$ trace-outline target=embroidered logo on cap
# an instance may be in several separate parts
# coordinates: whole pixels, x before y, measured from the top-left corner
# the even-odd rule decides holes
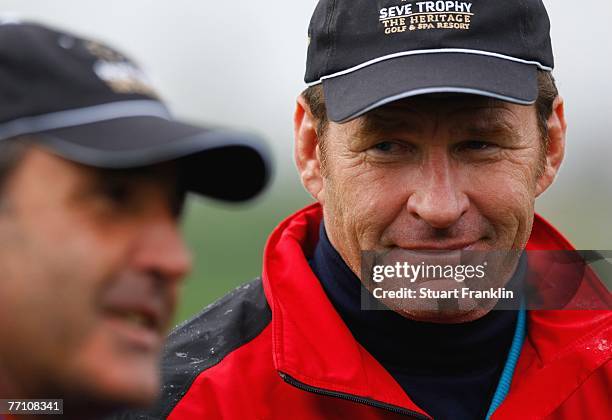
[[[100,43],[92,41],[86,41],[85,46],[90,53],[99,58],[94,64],[93,69],[97,76],[107,84],[114,92],[121,93],[129,93],[142,94],[157,98],[157,96],[149,80],[144,72],[120,53]]]
[[[439,29],[469,30],[474,14],[472,9],[473,3],[466,1],[413,1],[401,0],[403,4],[393,6],[385,7],[379,10],[379,21],[386,35],[401,33],[408,31]]]

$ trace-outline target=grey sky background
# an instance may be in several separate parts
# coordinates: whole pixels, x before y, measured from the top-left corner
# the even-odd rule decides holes
[[[272,143],[277,165],[276,179],[272,188],[299,188],[292,157],[292,114],[296,95],[304,88],[303,80],[308,23],[316,2],[312,0],[289,1],[285,0],[214,2],[203,0],[152,1],[148,0],[107,0],[103,2],[76,0],[0,0],[0,12],[13,12],[25,19],[32,19],[58,26],[108,42],[136,59],[148,73],[176,115],[194,122],[228,125],[258,131]],[[612,25],[612,2],[589,0],[546,0],[551,19],[556,61],[555,75],[565,100],[569,129],[566,160],[556,184],[538,202],[538,210],[561,228],[580,249],[612,249],[612,105]]]

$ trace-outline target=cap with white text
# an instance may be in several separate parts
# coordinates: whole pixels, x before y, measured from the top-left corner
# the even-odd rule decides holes
[[[322,83],[329,119],[336,122],[346,122],[387,103],[414,96],[435,93],[457,93],[481,95],[523,105],[533,104],[538,97],[537,79],[538,71],[552,71],[554,64],[548,15],[541,0],[501,1],[479,0],[460,1],[350,0],[320,0],[312,17],[309,29],[309,43],[305,81],[310,87]]]

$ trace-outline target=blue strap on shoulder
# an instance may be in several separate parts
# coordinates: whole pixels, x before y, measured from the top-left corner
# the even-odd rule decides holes
[[[519,358],[526,334],[526,311],[524,301],[522,301],[519,309],[515,331],[507,359],[489,409],[486,416],[486,420],[489,420],[498,407],[500,406],[505,399],[509,391],[516,365]]]

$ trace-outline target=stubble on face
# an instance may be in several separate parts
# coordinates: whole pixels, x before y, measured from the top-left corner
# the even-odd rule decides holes
[[[131,263],[134,242],[150,218],[158,217],[151,209],[161,209],[165,194],[171,194],[172,177],[168,178],[168,189],[159,187],[159,182],[146,182],[114,175],[64,161],[37,149],[29,154],[15,173],[4,194],[8,204],[7,211],[0,215],[0,266],[4,272],[0,305],[0,336],[6,344],[2,350],[0,373],[12,379],[12,391],[27,398],[56,396],[74,402],[84,398],[98,406],[148,403],[156,396],[159,388],[158,366],[162,332],[159,345],[147,351],[128,345],[106,325],[105,300],[118,290],[141,295],[148,302],[159,302],[159,313],[166,315],[174,311],[178,283],[161,278],[160,274],[141,271]]]
[[[529,237],[533,221],[536,181],[541,171],[543,148],[534,108],[474,97],[455,98],[422,98],[407,100],[384,107],[361,118],[341,125],[330,123],[324,135],[325,151],[324,186],[319,199],[323,207],[325,224],[331,242],[355,274],[361,276],[361,251],[386,251],[394,249],[435,249],[471,243],[472,249],[486,251],[523,249]],[[509,260],[508,267],[517,265]]]

